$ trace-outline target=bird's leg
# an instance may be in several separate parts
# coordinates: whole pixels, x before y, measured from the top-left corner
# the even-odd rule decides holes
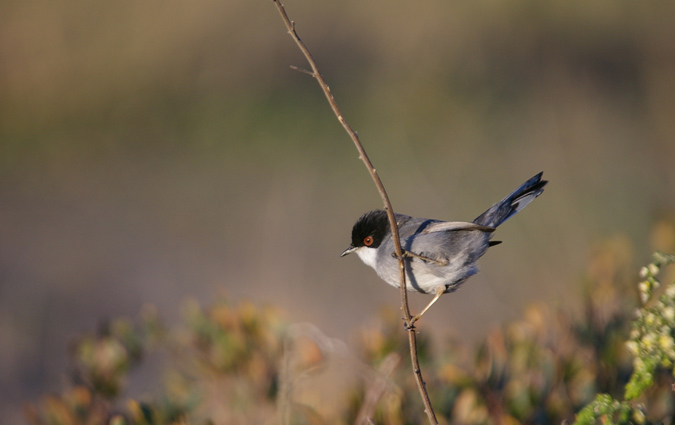
[[[402,258],[417,258],[423,261],[427,262],[431,262],[438,265],[443,266],[449,265],[447,260],[439,260],[430,258],[407,250],[402,250]],[[398,257],[394,251],[391,256],[398,259]]]
[[[408,325],[408,327],[412,327],[415,322],[420,319],[425,312],[442,296],[446,289],[446,287],[444,286],[439,286],[435,288],[435,295],[434,297],[429,303],[420,313],[413,317],[411,319]]]

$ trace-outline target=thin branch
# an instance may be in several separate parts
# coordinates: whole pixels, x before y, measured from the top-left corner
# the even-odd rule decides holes
[[[408,332],[412,366],[419,391],[424,403],[426,413],[431,424],[437,425],[438,423],[429,398],[419,364],[415,329],[413,324],[408,302],[406,284],[405,265],[400,240],[398,227],[393,209],[383,184],[363,147],[357,134],[346,121],[339,109],[329,87],[321,75],[311,53],[299,37],[295,29],[295,23],[290,20],[281,2],[277,0],[273,0],[277,7],[289,33],[307,60],[311,68],[311,72],[302,70],[316,79],[328,101],[333,112],[352,140],[359,154],[359,158],[363,161],[377,188],[387,213],[395,246],[395,252],[399,262],[401,307]]]
[[[311,76],[314,77],[315,75],[314,73],[306,69],[291,65],[290,68],[300,72]]]
[[[372,422],[372,416],[375,411],[379,399],[383,396],[387,389],[390,376],[398,365],[400,361],[400,357],[397,353],[392,352],[384,359],[377,371],[377,375],[366,392],[364,401],[356,417],[354,425],[366,425]]]

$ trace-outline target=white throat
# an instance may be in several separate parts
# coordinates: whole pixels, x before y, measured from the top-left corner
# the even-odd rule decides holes
[[[376,270],[377,250],[378,249],[366,247],[365,246],[357,249],[356,252],[360,259],[367,265],[371,267]]]

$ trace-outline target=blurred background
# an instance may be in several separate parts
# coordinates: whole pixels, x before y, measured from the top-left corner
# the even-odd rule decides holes
[[[271,1],[231,0],[85,2],[81,1],[7,0],[0,3],[0,409],[7,424],[21,422],[20,405],[67,383],[69,341],[76,333],[92,331],[112,317],[137,315],[144,304],[152,303],[167,322],[177,321],[186,298],[206,303],[220,295],[283,308],[291,322],[313,322],[328,335],[348,341],[356,328],[370,322],[384,306],[397,310],[400,296],[355,257],[338,258],[350,241],[351,226],[361,213],[381,206],[380,199],[350,140],[337,122],[314,80],[288,66],[306,67]],[[420,324],[420,331],[474,341],[505,320],[517,317],[528,303],[538,300],[574,313],[589,256],[599,244],[617,243],[632,264],[645,264],[655,243],[649,236],[654,224],[675,212],[675,3],[653,2],[504,0],[404,2],[287,0],[287,10],[316,59],[349,123],[356,129],[387,188],[396,212],[441,219],[471,220],[540,170],[550,182],[543,196],[500,228],[496,239],[505,241],[481,259],[481,273],[435,306]],[[429,299],[413,293],[410,305],[418,311]]]

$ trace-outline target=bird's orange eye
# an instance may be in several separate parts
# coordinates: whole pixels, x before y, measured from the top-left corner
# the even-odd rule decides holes
[[[372,236],[367,236],[369,237],[364,238],[363,242],[365,246],[371,246],[373,244],[374,240]]]

